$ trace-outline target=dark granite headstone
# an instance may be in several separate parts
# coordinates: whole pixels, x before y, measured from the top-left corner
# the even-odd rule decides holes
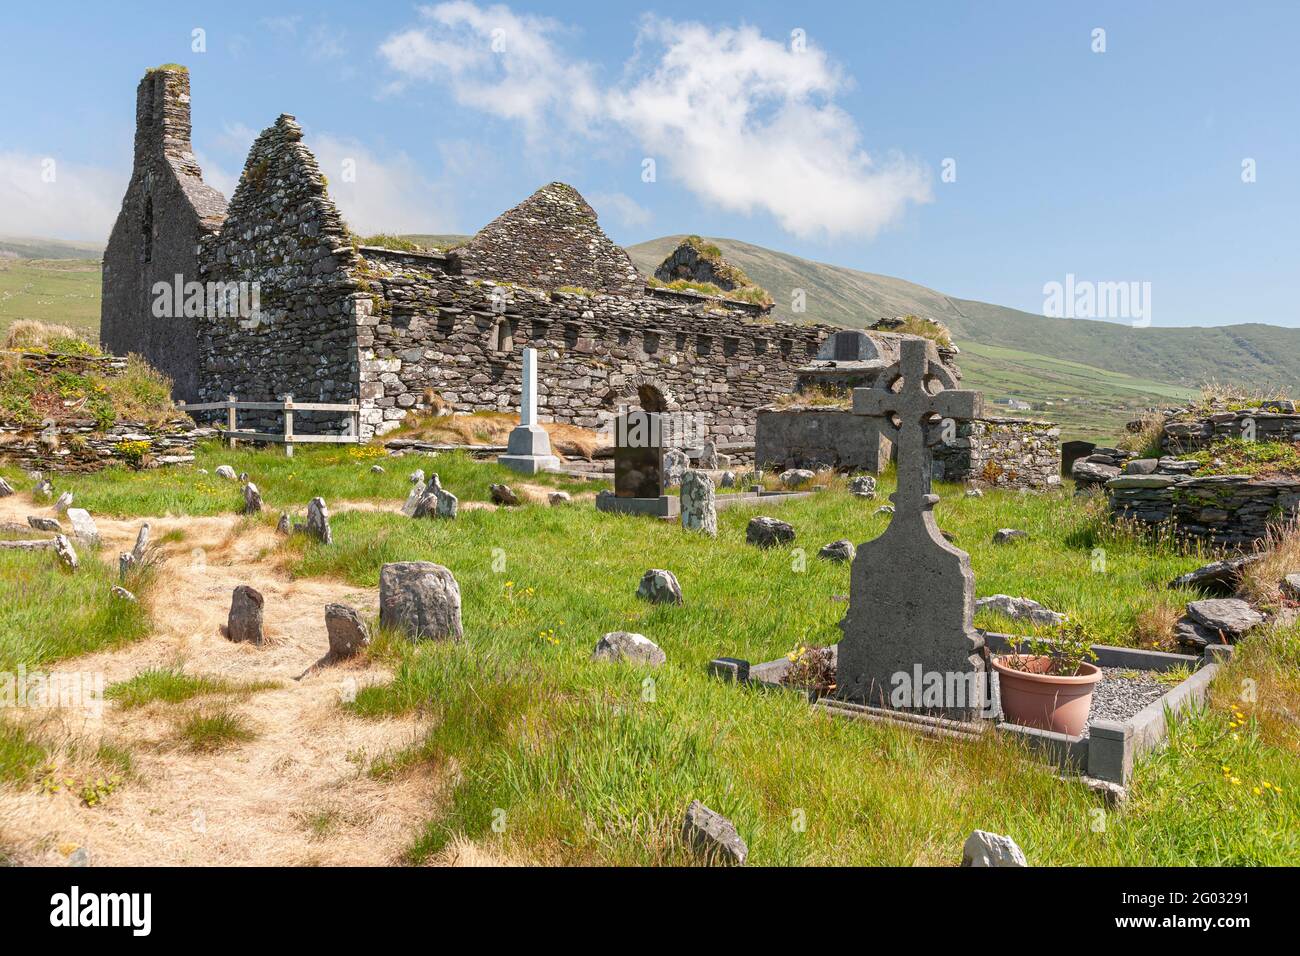
[[[981,401],[979,393],[956,390],[929,342],[917,339],[903,342],[900,362],[881,376],[875,388],[854,390],[853,409],[856,414],[876,416],[887,429],[897,419],[898,470],[893,517],[884,534],[859,546],[852,566],[850,602],[837,655],[837,693],[852,700],[968,720],[980,715],[985,701],[983,637],[973,628],[974,582],[968,555],[946,540],[938,529],[932,509],[939,499],[930,492],[931,467],[924,429],[935,416],[963,420],[979,416]],[[901,389],[891,388],[901,377]]]
[[[663,447],[658,413],[633,411],[619,417],[616,422],[614,462],[615,466],[615,496],[625,498],[658,498],[664,494]]]

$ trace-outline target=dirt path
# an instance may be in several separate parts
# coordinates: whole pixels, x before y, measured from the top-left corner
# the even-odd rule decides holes
[[[104,542],[100,558],[116,563],[117,554],[131,547],[141,523],[148,519],[155,543],[178,528],[184,539],[160,545],[167,557],[148,598],[155,629],[149,637],[125,648],[60,662],[50,670],[102,672],[106,684],[127,679],[143,670],[178,664],[188,673],[239,681],[275,681],[280,687],[241,697],[198,699],[185,704],[156,704],[125,711],[108,701],[100,719],[87,718],[80,710],[24,712],[42,739],[63,742],[57,761],[74,769],[101,740],[123,745],[133,754],[133,773],[120,788],[94,809],[67,791],[49,795],[36,788],[0,788],[0,835],[18,863],[64,865],[80,847],[93,865],[171,864],[360,865],[395,863],[432,813],[438,785],[428,774],[413,773],[380,783],[364,773],[373,758],[418,740],[423,730],[415,719],[377,721],[352,718],[338,704],[342,693],[387,679],[388,673],[366,661],[328,667],[296,681],[328,648],[322,608],[331,601],[351,604],[367,617],[377,611],[377,592],[322,580],[294,580],[270,557],[277,535],[263,526],[241,529],[238,516],[202,518],[95,519]],[[175,743],[175,723],[199,704],[226,701],[257,731],[256,739],[215,754],[192,753]],[[234,586],[248,583],[264,593],[267,646],[232,644],[220,635]],[[28,514],[52,514],[24,494],[0,499],[0,521],[24,521]]]

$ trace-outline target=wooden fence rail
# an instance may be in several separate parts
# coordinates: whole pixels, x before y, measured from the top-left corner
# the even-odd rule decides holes
[[[229,447],[234,448],[238,440],[278,442],[284,444],[286,456],[292,457],[294,445],[300,443],[360,443],[360,405],[355,403],[294,402],[292,394],[287,394],[283,401],[239,401],[233,393],[225,401],[189,404],[182,402],[177,403],[179,410],[187,412],[227,410],[227,423],[221,434],[228,440]],[[325,434],[294,434],[294,414],[299,411],[348,413],[347,432],[341,435]],[[239,410],[252,411],[280,411],[283,417],[283,433],[239,430],[237,416]]]

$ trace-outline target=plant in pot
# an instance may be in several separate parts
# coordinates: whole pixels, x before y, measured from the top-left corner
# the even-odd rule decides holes
[[[1013,636],[1009,639],[1010,653],[995,656],[991,664],[999,676],[1002,709],[1009,723],[1079,736],[1086,725],[1094,689],[1102,676],[1101,670],[1091,662],[1097,658],[1081,625],[1062,626],[1055,638]]]

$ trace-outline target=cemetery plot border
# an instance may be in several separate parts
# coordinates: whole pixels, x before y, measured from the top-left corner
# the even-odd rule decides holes
[[[754,665],[737,659],[719,658],[709,664],[711,672],[747,685],[803,694],[817,710],[839,717],[903,726],[931,736],[974,740],[990,729],[1018,738],[1068,772],[1122,786],[1128,784],[1136,759],[1162,745],[1168,736],[1170,719],[1204,704],[1220,663],[1233,653],[1230,645],[1208,647],[1203,657],[1094,644],[1098,666],[1142,672],[1170,671],[1184,665],[1193,671],[1189,677],[1175,685],[1126,720],[1091,720],[1088,735],[1078,737],[991,720],[955,720],[820,696],[809,689],[781,683],[792,663],[785,657]],[[981,632],[991,653],[1005,653],[1011,648],[1008,634]]]

